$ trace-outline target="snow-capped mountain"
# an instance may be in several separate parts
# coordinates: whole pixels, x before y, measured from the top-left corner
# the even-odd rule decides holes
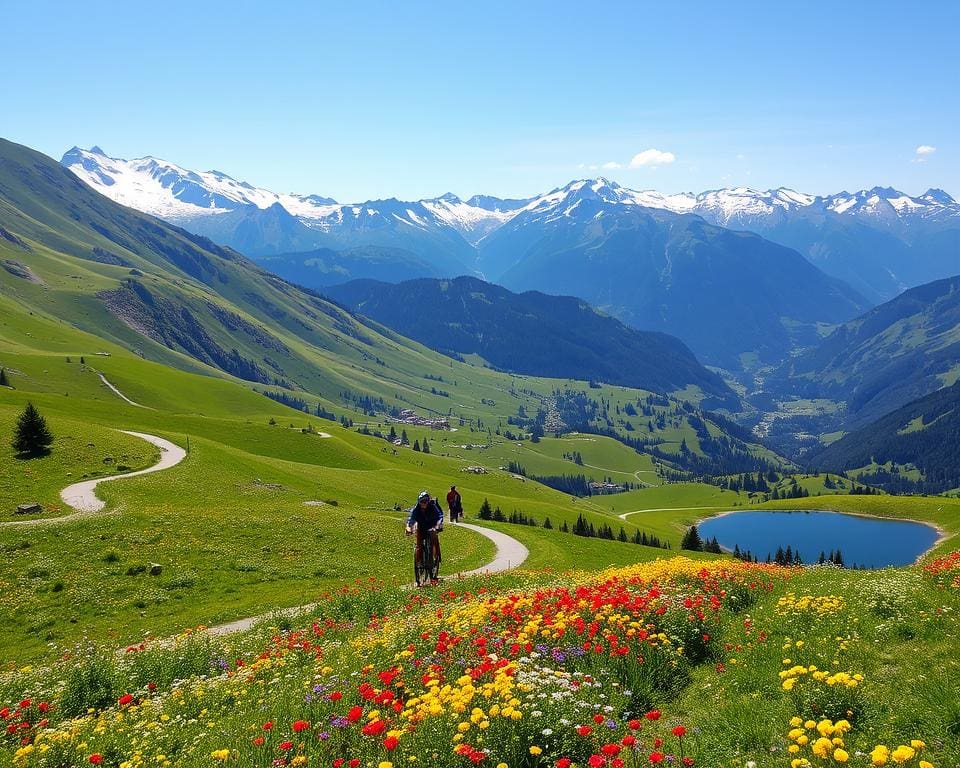
[[[149,156],[130,160],[109,157],[97,146],[87,150],[74,147],[63,156],[61,163],[90,186],[119,203],[165,219],[174,220],[226,213],[245,206],[254,206],[263,210],[279,202],[290,214],[309,219],[321,219],[330,215],[337,206],[335,200],[314,195],[281,195],[238,181],[219,171],[192,171],[167,161]]]
[[[884,301],[910,286],[960,272],[960,258],[954,233],[960,233],[960,205],[943,190],[931,189],[916,198],[886,187],[827,195],[811,195],[783,187],[764,191],[741,187],[677,194],[631,190],[605,178],[578,180],[532,198],[507,200],[479,195],[463,200],[452,194],[410,203],[392,198],[345,205],[316,194],[277,193],[239,181],[219,171],[196,172],[154,157],[126,160],[108,157],[99,147],[83,150],[75,147],[65,154],[62,163],[92,187],[116,201],[166,219],[257,258],[323,248],[338,251],[368,247],[408,252],[408,263],[431,264],[431,277],[480,271],[489,279],[498,279],[497,264],[504,269],[524,257],[523,240],[512,240],[515,250],[490,260],[490,240],[506,242],[498,233],[523,230],[532,242],[547,227],[563,242],[562,229],[586,216],[598,219],[632,209],[696,215],[717,226],[753,232],[794,249],[829,274],[847,281],[871,301]]]

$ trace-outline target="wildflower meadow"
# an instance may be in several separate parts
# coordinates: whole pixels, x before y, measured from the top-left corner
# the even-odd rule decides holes
[[[957,766],[957,704],[947,683],[932,678],[930,665],[954,657],[957,555],[951,555],[922,568],[851,574],[832,567],[790,568],[722,560],[706,562],[677,557],[594,573],[528,572],[452,583],[416,591],[369,580],[326,594],[312,616],[219,639],[199,630],[118,650],[92,644],[44,666],[10,667],[0,677],[0,763],[18,768],[77,766],[326,766],[334,768],[395,768],[418,765],[505,768],[635,768],[639,766],[719,766],[807,768],[839,764],[923,768]],[[906,653],[923,645],[930,651],[926,662]]]

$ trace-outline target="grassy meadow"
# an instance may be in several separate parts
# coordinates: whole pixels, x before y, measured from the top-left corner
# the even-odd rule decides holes
[[[0,433],[7,434],[28,400],[38,407],[56,438],[48,457],[16,458],[6,436],[0,442],[0,694],[0,766],[336,766],[392,768],[404,765],[523,767],[689,765],[741,767],[854,765],[953,766],[960,764],[960,691],[956,691],[958,560],[949,557],[960,522],[960,500],[837,494],[818,476],[795,476],[811,497],[759,504],[761,497],[697,483],[667,483],[657,462],[609,437],[576,433],[519,441],[505,436],[520,405],[534,412],[552,391],[580,384],[506,375],[387,343],[385,365],[363,362],[363,350],[310,374],[319,392],[366,389],[395,403],[421,402],[451,418],[451,432],[395,424],[430,454],[357,432],[389,432],[390,422],[349,409],[345,400],[303,393],[308,404],[356,421],[352,427],[281,405],[241,382],[169,350],[151,361],[131,352],[122,328],[98,337],[52,318],[62,282],[41,250],[37,269],[54,289],[36,292],[36,315],[0,294],[0,361],[13,387],[0,390]],[[815,508],[926,520],[945,534],[923,566],[872,572],[751,566],[716,555],[676,556],[685,528],[703,517],[736,508]],[[473,523],[482,502],[535,519],[537,525],[483,522],[525,543],[531,555],[520,571],[485,578],[449,579],[438,589],[411,592],[411,544],[402,534],[403,511],[423,487],[441,496],[456,483]],[[189,449],[184,462],[163,472],[112,482],[97,489],[107,509],[67,520],[57,493],[66,484],[155,463],[158,451],[118,429],[155,433]],[[603,385],[588,392],[604,403],[619,431],[655,434],[664,453],[698,449],[697,430],[670,404],[647,419],[624,416],[646,393]],[[505,469],[513,461],[531,475],[576,474],[638,486],[625,493],[576,499]],[[446,527],[443,574],[477,567],[493,558],[493,544],[465,528]],[[216,638],[195,628],[315,603],[309,615],[269,619],[247,632]],[[591,525],[657,536],[670,550],[563,533],[581,518]],[[23,501],[40,501],[46,509],[28,525],[12,512]],[[76,270],[96,288],[105,267]],[[307,362],[315,352],[289,339],[290,349]],[[101,381],[102,374],[137,405],[123,401]],[[104,320],[91,302],[89,327]]]

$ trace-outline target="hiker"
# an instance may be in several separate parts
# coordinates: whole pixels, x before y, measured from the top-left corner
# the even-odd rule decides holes
[[[461,497],[454,484],[446,496],[448,505],[450,518],[450,522],[454,523],[463,518],[463,510]]]

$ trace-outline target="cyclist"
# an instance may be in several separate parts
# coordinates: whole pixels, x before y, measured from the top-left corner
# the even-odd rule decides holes
[[[405,529],[407,535],[413,534],[413,525],[417,526],[419,548],[428,537],[431,543],[434,555],[433,559],[434,563],[439,563],[440,557],[440,549],[437,533],[443,530],[443,518],[444,514],[442,508],[436,499],[431,498],[430,494],[425,490],[418,495],[417,504],[409,510],[409,514]]]

